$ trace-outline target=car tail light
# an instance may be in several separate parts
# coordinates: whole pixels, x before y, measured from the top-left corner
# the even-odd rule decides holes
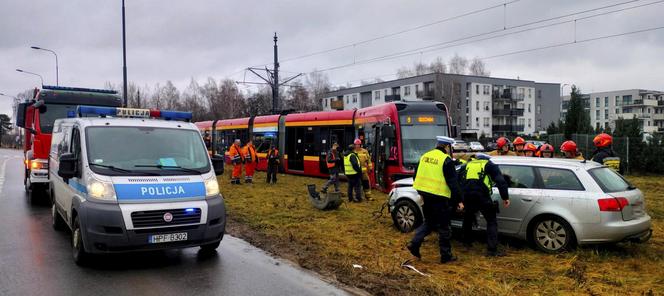
[[[598,204],[601,212],[602,211],[615,212],[619,212],[629,204],[629,202],[626,198],[622,197],[612,197],[608,198],[599,199]]]

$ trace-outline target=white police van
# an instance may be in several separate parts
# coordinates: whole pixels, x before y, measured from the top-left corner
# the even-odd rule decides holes
[[[50,193],[53,203],[52,207],[53,227],[60,230],[67,224],[72,231],[72,242],[74,259],[77,264],[84,263],[93,254],[199,246],[204,250],[215,250],[223,238],[226,222],[224,202],[215,176],[223,169],[223,160],[210,158],[197,128],[190,122],[191,112],[84,106],[78,106],[76,113],[70,111],[69,118],[55,120],[49,162]]]

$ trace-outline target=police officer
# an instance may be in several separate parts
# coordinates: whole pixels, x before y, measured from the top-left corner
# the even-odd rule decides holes
[[[361,168],[359,158],[357,154],[360,148],[360,145],[350,145],[349,150],[344,159],[344,168],[345,174],[348,180],[348,198],[349,202],[355,201],[359,203],[362,199],[361,174]],[[355,199],[353,199],[353,192],[356,192]]]
[[[493,184],[495,184],[498,188],[504,207],[508,207],[510,203],[508,192],[508,184],[504,179],[499,167],[490,161],[490,156],[479,153],[470,161],[461,168],[462,180],[461,185],[463,189],[465,210],[462,228],[464,239],[464,246],[468,247],[472,247],[473,237],[472,228],[475,221],[477,211],[481,212],[486,221],[487,247],[487,256],[504,256],[504,252],[499,252],[497,248],[497,223],[496,214],[498,205],[494,203],[491,197]]]
[[[612,149],[612,137],[605,133],[601,133],[594,138],[593,142],[596,148],[593,154],[592,160],[598,163],[605,165],[622,174],[623,172],[620,163],[620,159]]]
[[[280,159],[279,152],[273,144],[271,144],[267,154],[267,178],[266,182],[269,184],[271,183],[276,184],[277,180],[277,176]]]
[[[450,225],[451,210],[454,201],[458,201],[458,208],[463,210],[463,196],[457,180],[456,170],[451,155],[451,146],[455,140],[451,138],[438,135],[436,148],[424,154],[420,159],[414,178],[413,188],[417,190],[424,202],[423,207],[423,213],[425,221],[417,230],[412,240],[408,243],[407,248],[414,257],[421,258],[420,247],[425,237],[437,228],[439,235],[439,245],[442,264],[458,260],[452,253],[450,241],[451,236]]]

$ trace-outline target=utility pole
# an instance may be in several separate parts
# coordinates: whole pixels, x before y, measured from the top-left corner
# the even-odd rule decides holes
[[[124,107],[127,107],[128,103],[127,94],[127,78],[126,55],[126,43],[125,20],[125,2],[126,1],[122,0],[122,30],[123,52],[123,97]]]
[[[302,72],[292,77],[288,78],[283,81],[279,81],[279,70],[278,51],[278,47],[277,43],[278,39],[276,31],[273,38],[274,44],[274,63],[272,71],[266,67],[265,69],[255,68],[251,67],[247,69],[266,82],[265,84],[270,85],[272,92],[272,113],[276,114],[280,113],[279,88],[289,82],[298,77],[302,75]],[[265,77],[256,71],[265,71],[267,75]],[[259,84],[263,83],[247,82],[238,82],[236,83]]]

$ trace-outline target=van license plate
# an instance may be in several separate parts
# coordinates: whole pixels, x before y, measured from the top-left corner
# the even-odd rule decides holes
[[[154,235],[150,235],[148,239],[149,243],[165,243],[169,242],[186,241],[187,239],[187,235],[186,231],[181,233],[159,234]]]

